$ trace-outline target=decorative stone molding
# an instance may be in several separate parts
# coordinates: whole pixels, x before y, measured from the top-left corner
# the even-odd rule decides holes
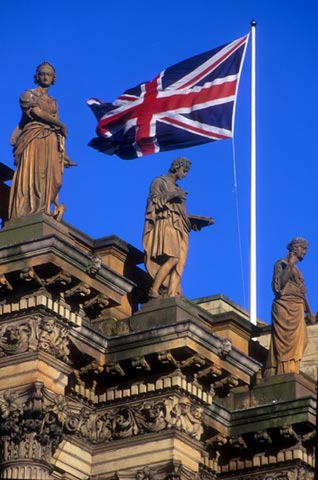
[[[119,385],[109,387],[102,393],[96,396],[92,390],[92,384],[90,376],[86,378],[85,374],[79,373],[79,381],[78,374],[74,371],[75,382],[69,385],[69,393],[76,397],[85,397],[90,401],[97,403],[102,403],[125,398],[143,396],[147,394],[153,395],[156,392],[169,391],[177,389],[185,392],[198,400],[208,404],[212,404],[213,396],[214,392],[204,392],[202,386],[193,381],[189,381],[181,371],[180,369],[177,369],[169,375],[160,377],[155,380],[136,382],[132,385],[119,386]],[[112,376],[125,377],[125,372],[118,363],[111,363],[104,366],[105,373]],[[100,383],[99,376],[104,372],[95,370],[93,372],[94,381]],[[94,390],[97,384],[95,382]]]
[[[132,366],[138,370],[151,371],[151,368],[149,364],[146,360],[145,357],[141,356],[143,357],[137,357],[133,359],[132,360]]]
[[[12,286],[9,282],[4,274],[3,274],[1,275],[0,276],[0,293],[12,292],[13,291],[13,287]]]
[[[170,417],[168,425],[168,428],[175,427],[176,429],[186,433],[197,440],[200,440],[203,433],[203,427],[202,423],[203,415],[203,408],[199,406],[193,406],[188,398],[189,397],[181,397],[173,406],[169,415]]]
[[[221,367],[220,366],[216,364],[213,364],[208,367],[204,369],[199,371],[197,374],[197,378],[199,379],[208,377],[207,378],[211,377],[214,381],[215,380],[220,377],[221,377],[223,372]]]
[[[235,448],[238,449],[247,449],[247,445],[241,435],[237,435],[229,438],[229,444]]]
[[[99,294],[93,297],[85,302],[84,301],[83,308],[86,309],[97,309],[100,311],[104,310],[109,304],[109,300],[105,295]]]
[[[197,440],[200,440],[203,433],[203,411],[202,407],[192,404],[188,398],[184,397],[169,397],[171,398],[160,400],[149,400],[130,407],[121,406],[110,408],[101,413],[85,408],[79,412],[68,410],[64,422],[64,428],[70,433],[68,422],[71,422],[73,432],[90,443],[97,444],[117,440],[129,438],[146,433],[152,433],[174,428],[184,433]]]
[[[310,452],[298,444],[289,448],[285,445],[281,445],[279,449],[271,449],[269,456],[269,452],[266,448],[261,452],[247,457],[243,450],[241,455],[235,455],[220,464],[220,473],[222,479],[241,480],[279,480],[282,474],[287,475],[287,472],[296,472],[302,475],[306,471],[305,477],[299,476],[303,480],[311,480],[314,478],[312,474],[315,466],[314,450]],[[283,476],[282,478],[289,480],[289,478]],[[298,480],[298,476],[292,478]]]
[[[71,307],[64,302],[53,300],[48,292],[41,288],[36,292],[29,295],[26,295],[21,298],[0,304],[0,315],[2,318],[2,322],[4,322],[11,319],[13,314],[15,316],[20,313],[24,315],[29,308],[32,312],[37,309],[45,309],[54,316],[56,315],[63,318],[64,322],[71,326],[82,326],[82,316],[71,310]]]
[[[232,349],[232,341],[228,338],[222,338],[221,340],[221,344],[218,349],[218,355],[222,358],[226,357],[231,351]]]
[[[3,433],[1,440],[2,455],[6,462],[18,458],[29,458],[33,454],[29,448],[32,443],[35,458],[40,458],[48,462],[62,438],[64,434],[73,434],[93,444],[98,444],[115,440],[125,439],[146,433],[157,432],[174,428],[199,441],[203,433],[203,408],[194,404],[186,397],[179,397],[175,396],[163,399],[153,399],[127,407],[123,405],[106,409],[102,413],[86,407],[79,409],[67,404],[64,396],[49,397],[41,382],[36,382],[23,404],[18,398],[17,393],[6,391],[0,399],[0,426]]]
[[[215,435],[207,440],[206,439],[206,444],[209,446],[215,447],[217,449],[224,446],[228,443],[228,438],[224,435],[220,433],[219,433]]]
[[[105,315],[110,302],[108,297],[107,296],[100,293],[100,294],[94,296],[83,303],[83,308],[88,315],[96,319],[101,318]]]
[[[54,286],[59,285],[63,287],[64,287],[72,282],[72,276],[67,272],[61,269],[58,273],[51,277],[46,279],[45,281],[45,285],[47,286],[54,285]]]
[[[104,371],[104,367],[96,362],[97,361],[92,361],[92,362],[78,370],[76,369],[73,371],[75,383],[83,387],[87,386],[89,388],[95,393],[95,389],[97,384],[96,378]]]
[[[285,438],[288,439],[292,440],[297,442],[300,441],[300,438],[294,430],[291,425],[284,425],[280,430],[280,435]]]
[[[211,385],[211,388],[215,391],[216,391],[219,396],[226,396],[231,390],[239,385],[239,379],[236,377],[232,375],[228,375],[223,378],[217,381]]]
[[[168,364],[172,365],[176,367],[179,367],[180,362],[177,361],[174,357],[170,351],[165,351],[158,353],[158,360],[163,364]]]
[[[230,477],[234,480],[278,480],[314,480],[314,472],[310,471],[302,466],[290,466],[289,468],[285,468],[279,471],[268,473],[270,472],[266,472],[255,474],[245,475],[238,477]]]
[[[34,283],[40,286],[44,286],[45,282],[45,281],[38,276],[35,271],[33,267],[29,268],[27,268],[22,270],[20,273],[20,278],[25,281],[27,282]]]
[[[56,325],[56,320],[52,317],[48,317],[32,316],[22,321],[12,323],[4,323],[0,325],[0,357],[8,356],[26,352],[42,350],[69,364],[69,353],[68,338],[71,327],[69,325],[65,326]]]
[[[206,359],[199,355],[194,355],[181,362],[181,367],[191,367],[200,368],[200,369],[206,365]]]
[[[180,460],[173,460],[164,465],[158,466],[151,466],[146,465],[138,470],[137,471],[123,470],[115,472],[112,476],[106,477],[98,477],[98,480],[215,480],[216,476],[211,472],[205,471],[202,467],[199,472],[195,472],[185,467]],[[95,477],[91,477],[91,480],[95,480]]]
[[[68,290],[65,291],[64,296],[66,298],[75,297],[77,296],[85,298],[91,294],[91,290],[89,286],[85,283],[82,282]]]
[[[88,264],[86,268],[86,271],[89,275],[94,277],[98,272],[101,268],[102,264],[102,259],[99,255],[95,254],[94,254],[90,257],[90,261]]]
[[[149,467],[144,467],[143,470],[136,471],[135,480],[154,480],[155,476],[155,473],[153,469]]]
[[[267,431],[263,430],[265,431],[256,432],[254,435],[255,440],[260,444],[267,445],[271,444],[272,443],[272,439],[271,438]]]
[[[106,366],[105,367],[105,372],[109,374],[114,375],[125,376],[125,372],[124,371],[121,367],[119,363],[115,362],[104,365]]]

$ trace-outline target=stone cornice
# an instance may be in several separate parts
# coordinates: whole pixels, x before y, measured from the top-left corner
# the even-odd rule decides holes
[[[90,255],[74,248],[73,244],[55,235],[51,235],[38,239],[34,239],[27,241],[14,243],[0,248],[0,271],[6,273],[15,269],[21,269],[21,262],[25,262],[28,259],[38,257],[39,261],[34,263],[42,264],[42,256],[50,256],[50,259],[54,261],[54,257],[57,257],[84,273],[90,260]],[[102,265],[95,277],[95,280],[117,291],[121,296],[131,291],[135,284],[130,280],[118,274],[114,271]]]
[[[223,343],[222,339],[207,329],[205,325],[199,325],[193,319],[188,320],[169,325],[147,329],[142,332],[134,332],[118,337],[110,337],[108,341],[108,356],[109,360],[118,360],[120,358],[125,358],[141,351],[145,354],[154,352],[154,345],[158,351],[168,348],[169,343],[177,339],[180,344],[180,340],[192,339],[199,343],[206,351],[218,356]],[[242,370],[242,365],[248,375],[252,375],[258,371],[261,367],[260,363],[243,354],[238,350],[232,347],[223,362],[231,365]]]
[[[265,405],[257,406],[235,411],[231,413],[231,431],[234,433],[240,432],[240,434],[255,431],[256,427],[260,430],[283,426],[287,424],[308,423],[314,427],[315,423],[316,409],[317,401],[311,397],[302,397],[304,398],[294,399],[287,401],[273,402]]]

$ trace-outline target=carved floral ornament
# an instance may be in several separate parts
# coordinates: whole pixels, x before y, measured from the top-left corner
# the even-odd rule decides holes
[[[51,448],[56,448],[63,435],[75,435],[95,444],[128,438],[150,432],[158,432],[173,428],[188,435],[196,440],[200,440],[203,433],[203,408],[197,405],[192,404],[188,398],[175,396],[161,400],[151,400],[128,407],[123,406],[110,408],[101,413],[85,407],[80,409],[68,404],[62,395],[49,399],[42,382],[37,382],[32,393],[24,403],[19,402],[17,394],[7,391],[0,399],[0,428],[3,433],[1,440],[3,449],[6,441],[11,440],[16,443],[26,440],[27,436],[32,432],[40,444],[52,444]]]
[[[42,350],[69,364],[69,355],[68,338],[70,326],[58,326],[53,317],[48,317],[42,318],[38,316],[32,316],[25,320],[15,323],[6,323],[0,324],[0,358],[3,357],[25,352]]]

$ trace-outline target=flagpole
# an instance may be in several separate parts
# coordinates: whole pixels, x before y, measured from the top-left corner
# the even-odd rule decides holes
[[[256,114],[256,102],[255,98],[256,88],[256,77],[255,72],[256,54],[255,47],[256,43],[255,34],[256,21],[252,20],[250,23],[251,27],[251,147],[250,170],[250,322],[255,325],[257,324],[257,292],[256,269]]]

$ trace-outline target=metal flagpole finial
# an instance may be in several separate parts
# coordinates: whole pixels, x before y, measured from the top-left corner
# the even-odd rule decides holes
[[[255,27],[256,25],[256,21],[255,20],[251,20],[250,25],[252,26],[250,27]]]

